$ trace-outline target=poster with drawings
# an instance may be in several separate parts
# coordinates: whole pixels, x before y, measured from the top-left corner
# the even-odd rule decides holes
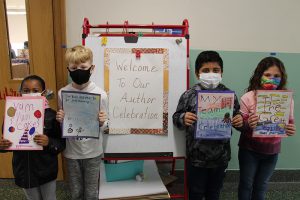
[[[292,91],[283,91],[276,90],[278,91],[268,90],[258,90],[257,95],[256,114],[258,115],[259,119],[258,123],[253,133],[253,137],[286,137],[285,129],[285,125],[289,122],[290,107],[292,96]]]
[[[234,97],[234,91],[198,91],[197,102],[197,119],[198,117],[195,136],[196,139],[225,139],[231,137],[231,129],[232,127],[231,122],[233,113]]]
[[[43,150],[42,146],[36,144],[33,140],[34,136],[38,134],[43,134],[44,121],[45,97],[6,97],[5,114],[4,127],[3,134],[3,138],[11,141],[13,145],[6,150]]]
[[[100,94],[87,93],[83,92],[66,91],[62,91],[62,103],[63,109],[65,114],[63,124],[63,137],[91,138],[99,138],[100,130],[98,118],[98,114],[100,110],[100,98],[101,100]]]

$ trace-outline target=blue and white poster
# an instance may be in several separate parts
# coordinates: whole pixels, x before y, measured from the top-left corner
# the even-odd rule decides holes
[[[195,136],[196,139],[225,139],[231,137],[231,130],[232,126],[231,123],[233,111],[234,99],[234,91],[198,91],[197,102],[197,119],[198,117]]]
[[[63,109],[65,114],[63,124],[63,137],[94,138],[99,138],[100,130],[99,126],[98,115],[100,108],[100,98],[101,100],[100,94],[87,93],[81,92],[62,91],[62,103]]]
[[[257,95],[256,114],[258,115],[259,119],[258,123],[253,133],[253,137],[286,137],[285,126],[289,121],[290,107],[292,96],[292,92],[290,91],[258,90]]]

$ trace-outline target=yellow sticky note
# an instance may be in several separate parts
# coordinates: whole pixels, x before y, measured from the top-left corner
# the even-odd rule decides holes
[[[107,42],[107,37],[102,37],[101,41],[101,45],[104,46],[106,46]]]

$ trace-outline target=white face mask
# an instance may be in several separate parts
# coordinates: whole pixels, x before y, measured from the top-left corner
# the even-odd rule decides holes
[[[219,73],[201,73],[199,79],[200,84],[206,89],[213,89],[217,87],[220,83],[222,80],[221,74]]]
[[[45,90],[39,93],[25,93],[21,95],[24,97],[33,97],[42,96],[42,94],[43,94]]]
[[[33,97],[40,96],[43,94],[41,93],[28,93],[26,94],[22,94],[23,97]]]

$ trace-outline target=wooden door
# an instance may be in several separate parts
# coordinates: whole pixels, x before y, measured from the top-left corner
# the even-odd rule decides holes
[[[55,95],[53,99],[49,101],[50,105],[53,109],[57,109],[57,79],[59,83],[59,86],[66,83],[65,73],[61,73],[63,62],[63,56],[64,50],[61,49],[61,45],[65,37],[65,32],[64,23],[65,19],[64,12],[64,1],[56,0],[44,0],[40,1],[32,0],[26,0],[26,9],[29,49],[30,74],[35,74],[43,77],[46,83],[46,87],[54,92]],[[0,71],[0,113],[4,113],[5,100],[5,96],[18,96],[20,92],[18,92],[21,80],[12,78],[12,72],[10,68],[9,43],[9,37],[7,23],[7,17],[5,9],[5,0],[0,0]],[[0,178],[13,178],[11,162],[12,153],[0,153],[0,159],[1,167],[0,174]],[[61,164],[62,162],[60,157],[60,161],[59,180],[63,177]],[[0,121],[3,122],[3,114],[0,114]]]

